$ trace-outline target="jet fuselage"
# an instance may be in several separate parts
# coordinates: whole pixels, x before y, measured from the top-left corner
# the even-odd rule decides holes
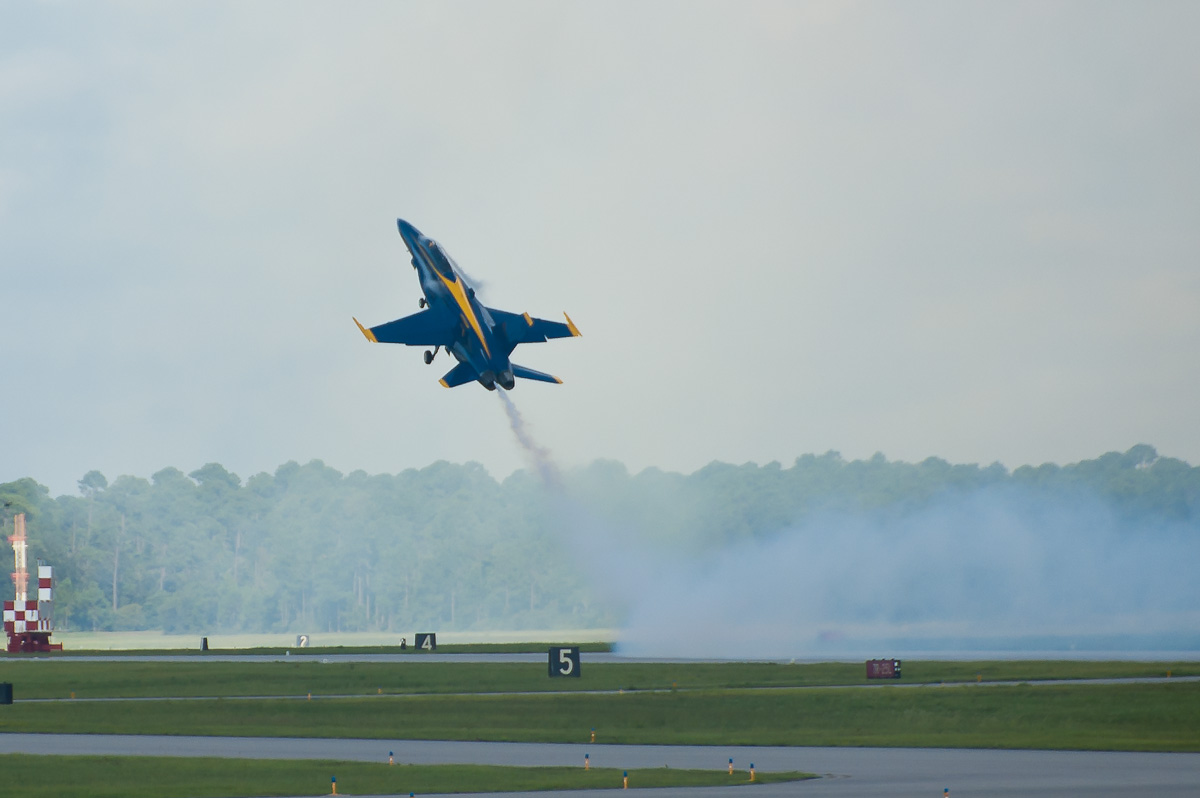
[[[497,384],[508,390],[514,388],[515,380],[509,356],[511,348],[495,334],[496,323],[488,311],[476,297],[475,291],[459,273],[453,260],[435,240],[426,236],[405,220],[397,220],[399,231],[412,257],[412,265],[417,271],[426,303],[433,312],[456,320],[459,325],[459,336],[446,348],[461,363],[468,363],[479,376],[479,382],[492,391]]]

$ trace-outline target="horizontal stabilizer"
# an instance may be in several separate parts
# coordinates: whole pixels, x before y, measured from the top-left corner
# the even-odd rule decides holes
[[[444,387],[451,388],[479,379],[479,374],[469,363],[461,362],[443,377],[440,382]]]
[[[558,384],[562,384],[562,380],[552,375],[515,364],[512,364],[512,370],[515,377]]]

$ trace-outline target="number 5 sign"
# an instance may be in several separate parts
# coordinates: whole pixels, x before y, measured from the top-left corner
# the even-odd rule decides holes
[[[549,649],[548,673],[549,677],[580,677],[580,649],[576,647],[553,647]]]

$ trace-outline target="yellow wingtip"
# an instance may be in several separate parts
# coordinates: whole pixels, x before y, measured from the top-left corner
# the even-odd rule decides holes
[[[359,329],[367,340],[374,343],[378,342],[376,337],[370,329],[366,328],[354,317],[352,317]]]
[[[439,379],[439,383],[444,387],[448,388],[450,387],[444,378],[443,379]]]
[[[566,319],[568,327],[573,336],[581,336],[581,334],[568,315],[564,311],[564,316]]]
[[[554,378],[556,384],[563,384],[562,380],[556,376]]]

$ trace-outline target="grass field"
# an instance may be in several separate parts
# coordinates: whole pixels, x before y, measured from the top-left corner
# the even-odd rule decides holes
[[[207,637],[210,648],[244,651],[258,648],[295,649],[297,635],[293,633],[187,634],[166,634],[158,631],[94,632],[58,630],[54,635],[55,642],[63,643],[66,655],[73,652],[142,653],[153,649],[176,653],[199,650],[202,637]],[[440,650],[445,645],[504,644],[526,644],[532,640],[554,640],[561,644],[598,642],[607,644],[616,638],[616,631],[609,629],[554,629],[556,630],[444,631],[436,632]],[[369,632],[341,633],[316,633],[309,635],[310,646],[324,648],[397,648],[403,636],[411,649],[415,634]]]
[[[0,658],[0,680],[13,683],[17,703],[0,707],[0,732],[34,732],[526,741],[587,743],[594,728],[597,743],[958,747],[1163,751],[1200,751],[1200,682],[1035,685],[1037,680],[1197,675],[1200,663],[1064,662],[905,662],[903,684],[873,682],[868,688],[862,664],[696,663],[589,663],[585,654],[581,679],[548,679],[545,663],[438,663],[415,658],[398,663],[321,662],[321,656],[296,656],[285,662],[84,662],[66,658]],[[393,794],[558,789],[620,788],[619,770],[571,768],[503,768],[476,766],[392,766],[368,763],[129,757],[45,757],[0,755],[6,784],[21,784],[21,796],[182,798],[327,794],[336,774],[340,794]],[[664,769],[630,771],[630,787],[745,784],[745,773]],[[804,778],[806,774],[758,774],[761,781]]]
[[[63,659],[0,658],[0,681],[13,683],[16,699],[125,697],[316,696],[418,693],[680,690],[868,684],[862,664],[691,663],[677,664],[637,663],[589,663],[585,654],[580,678],[548,679],[545,663],[441,663],[416,660],[399,663],[321,663],[320,658],[294,657],[294,661],[249,663],[211,662],[81,662]],[[1200,663],[1064,662],[905,662],[903,684],[1068,679],[1200,675]]]
[[[300,699],[18,703],[0,708],[0,732],[174,734],[565,742],[587,742],[594,727],[597,743],[768,745],[971,747],[1162,751],[1200,751],[1200,681],[1155,684],[966,686],[955,687],[665,691],[616,694],[466,695]]]
[[[19,785],[22,798],[204,798],[234,795],[242,796],[327,795],[336,776],[339,794],[416,794],[621,788],[623,771],[609,768],[522,768],[458,765],[415,766],[323,761],[271,761],[192,758],[113,757],[57,757],[10,755],[0,757],[0,769],[7,784]],[[751,785],[744,771],[730,775],[724,770],[684,770],[664,768],[628,771],[630,787]],[[811,778],[812,774],[790,773],[758,773],[755,782],[768,783]]]
[[[131,657],[185,655],[211,656],[226,655],[255,655],[313,657],[344,654],[395,654],[421,656],[429,653],[450,654],[546,653],[549,646],[574,645],[584,652],[610,652],[613,645],[604,642],[477,642],[473,643],[440,643],[435,650],[425,651],[410,645],[404,648],[394,644],[363,645],[311,645],[301,648],[291,645],[239,647],[218,647],[212,644],[204,651],[193,645],[187,649],[151,648],[123,649],[119,650],[72,648],[50,654],[43,653],[34,655],[0,653],[0,659],[10,657],[15,659],[37,657],[69,658],[102,655],[111,657],[126,656]]]

